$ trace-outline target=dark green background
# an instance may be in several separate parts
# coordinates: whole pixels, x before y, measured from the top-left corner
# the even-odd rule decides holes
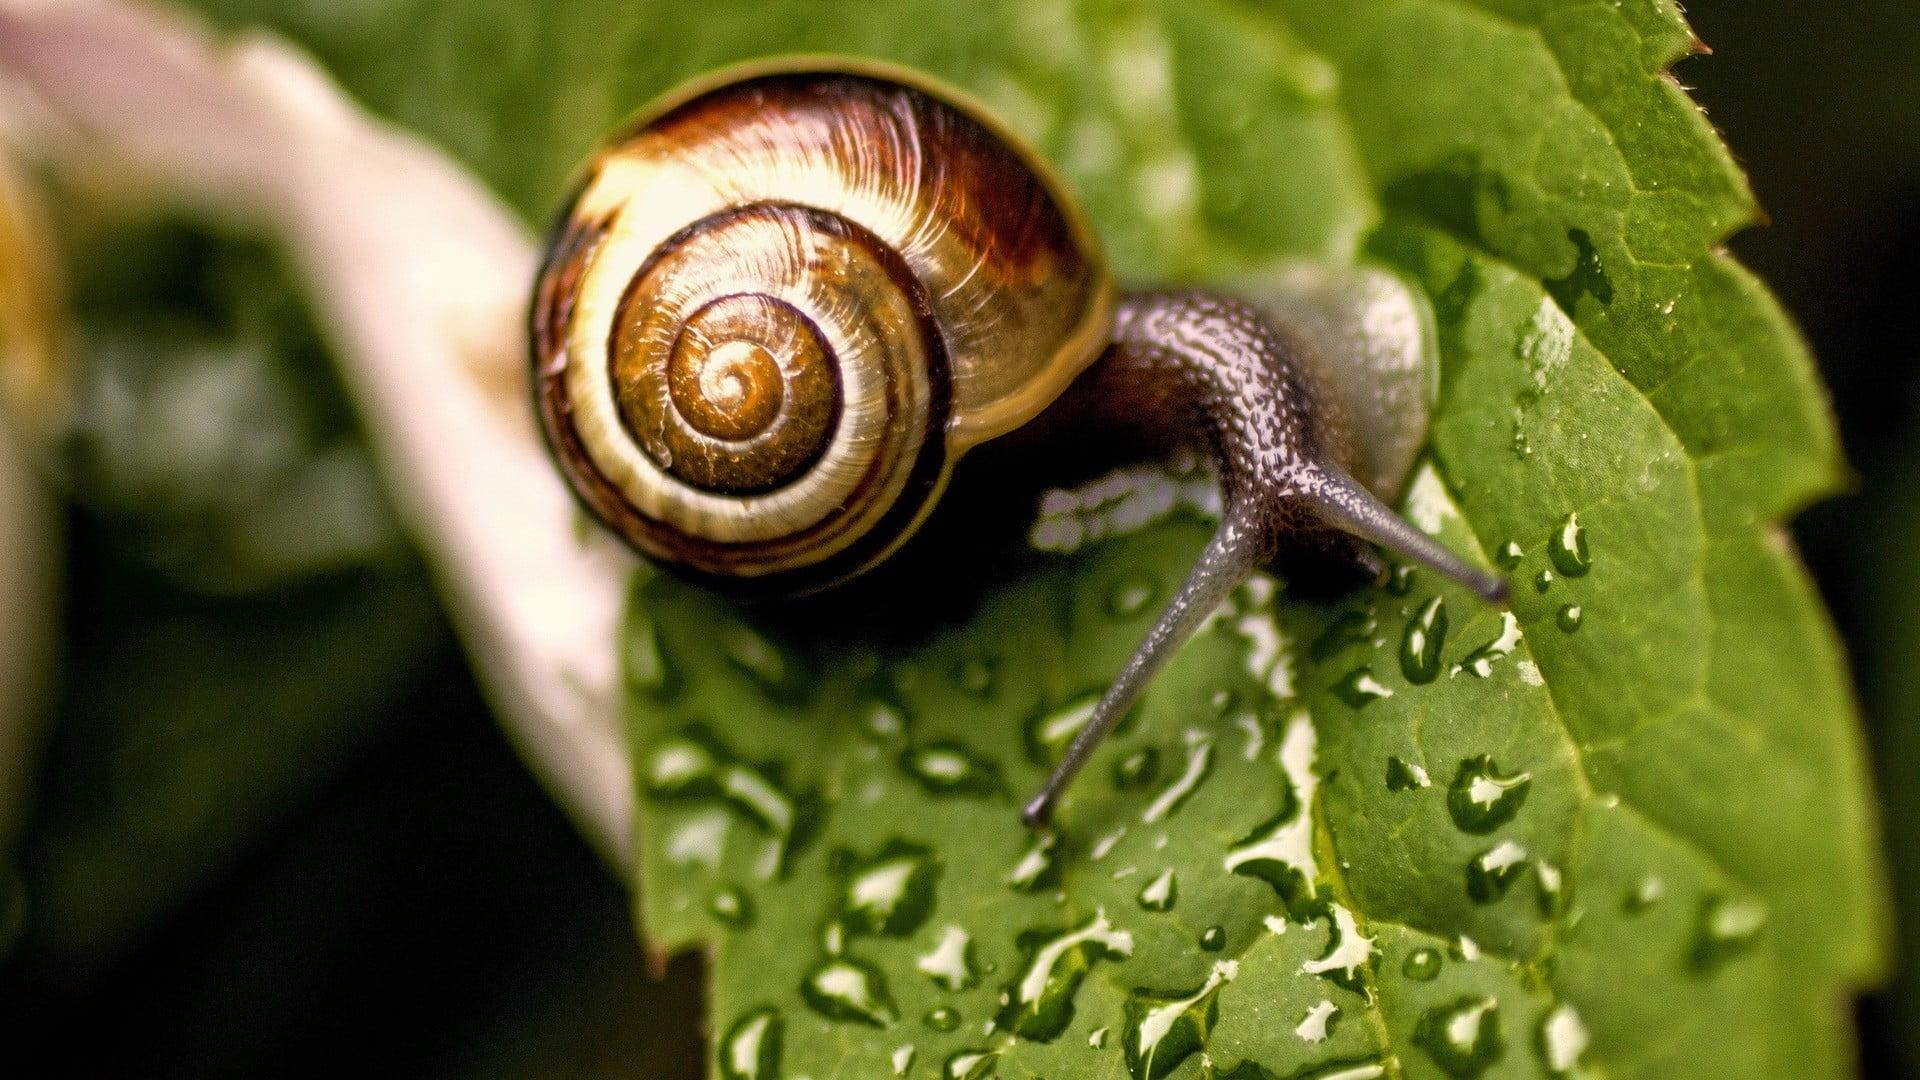
[[[649,981],[629,929],[623,895],[526,775],[488,718],[444,626],[424,605],[405,555],[328,580],[325,601],[284,591],[215,602],[113,543],[114,519],[95,508],[74,510],[66,688],[47,763],[47,801],[21,861],[30,901],[22,941],[0,977],[1,1046],[33,1075],[116,1076],[699,1076],[696,965],[677,963],[664,984]],[[1795,529],[1852,651],[1869,722],[1903,922],[1920,917],[1920,477],[1920,267],[1920,5],[1907,0],[1841,0],[1817,6],[1780,0],[1696,0],[1688,15],[1714,53],[1677,67],[1747,168],[1772,224],[1740,235],[1731,246],[1774,288],[1810,337],[1832,390],[1860,490],[1808,512]],[[84,676],[114,677],[126,663],[128,622],[165,625],[217,604],[224,615],[272,623],[361,602],[404,615],[409,675],[391,675],[381,706],[319,742],[230,857],[173,869],[176,901],[135,918],[100,898],[83,914],[45,908],[63,895],[35,884],[62,862],[63,814],[85,816],[103,704]],[[1859,1009],[1867,1076],[1920,1076],[1920,991],[1911,982],[1915,948],[1903,945],[1895,985]],[[184,740],[175,757],[249,769],[252,758]]]

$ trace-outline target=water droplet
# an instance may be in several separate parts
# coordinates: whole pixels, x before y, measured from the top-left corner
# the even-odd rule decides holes
[[[817,797],[792,794],[780,788],[770,771],[742,762],[706,728],[696,724],[660,742],[647,762],[642,784],[649,796],[662,801],[717,800],[775,837],[778,842],[773,872],[782,874],[793,852],[810,836],[820,814]]]
[[[972,658],[957,664],[953,672],[953,678],[956,684],[965,691],[978,697],[990,697],[997,683],[997,662],[989,659]]]
[[[915,1046],[911,1044],[906,1044],[897,1048],[891,1055],[891,1062],[895,1076],[900,1077],[906,1076],[911,1067],[917,1052]]]
[[[1457,675],[1464,670],[1472,671],[1479,678],[1491,677],[1493,664],[1511,653],[1518,645],[1522,636],[1517,619],[1511,611],[1501,611],[1502,626],[1498,636],[1472,651],[1451,669],[1451,675]]]
[[[942,1074],[944,1080],[985,1080],[993,1074],[1000,1050],[968,1049],[953,1053],[943,1065]]]
[[[1538,1045],[1541,1057],[1551,1073],[1557,1076],[1570,1076],[1575,1072],[1590,1043],[1590,1035],[1582,1019],[1572,1005],[1561,1003],[1550,1011],[1540,1025]]]
[[[1093,1049],[1103,1049],[1109,1035],[1109,1028],[1100,1026],[1089,1033],[1088,1044]]]
[[[1035,765],[1049,769],[1058,763],[1072,741],[1091,719],[1104,691],[1094,691],[1076,697],[1056,708],[1030,717],[1023,728],[1028,757]]]
[[[1424,767],[1408,762],[1397,756],[1389,756],[1386,767],[1386,783],[1388,790],[1396,792],[1421,789],[1431,786],[1432,781]]]
[[[1441,654],[1448,628],[1447,615],[1443,599],[1438,594],[1427,601],[1407,624],[1403,633],[1399,657],[1402,673],[1411,684],[1424,684],[1433,681],[1438,675],[1441,665]]]
[[[829,958],[804,978],[800,989],[803,998],[818,1013],[834,1020],[858,1022],[883,1028],[893,1022],[897,1014],[881,972],[865,962],[843,955]]]
[[[942,741],[911,748],[904,752],[901,759],[902,767],[929,793],[938,796],[988,796],[1002,793],[999,769],[991,762],[973,755],[968,749],[956,742]]]
[[[1369,965],[1375,952],[1374,940],[1361,933],[1354,915],[1344,904],[1328,904],[1329,940],[1323,957],[1302,962],[1300,973],[1325,976],[1338,985],[1357,993],[1362,991],[1359,974],[1362,967]]]
[[[1124,1047],[1128,1068],[1134,1080],[1161,1080],[1204,1046],[1217,1014],[1216,996],[1220,987],[1238,975],[1237,961],[1216,961],[1206,981],[1193,992],[1171,994],[1138,989],[1130,995],[1125,1006],[1126,1028]]]
[[[1205,928],[1198,939],[1200,947],[1205,951],[1218,952],[1225,948],[1227,943],[1227,935],[1224,927],[1216,924]]]
[[[1413,1041],[1423,1049],[1442,1070],[1455,1077],[1477,1077],[1499,1059],[1504,1049],[1499,1027],[1497,1002],[1492,998],[1462,997],[1454,1002],[1428,1010],[1416,1024]]]
[[[1561,606],[1556,617],[1556,623],[1563,632],[1571,634],[1579,629],[1583,619],[1583,608],[1579,605],[1569,604]]]
[[[1351,646],[1369,643],[1378,632],[1377,618],[1371,610],[1349,610],[1341,614],[1319,635],[1310,648],[1311,656],[1317,661],[1323,661]]]
[[[1311,807],[1317,782],[1313,767],[1316,744],[1315,728],[1306,713],[1297,712],[1289,722],[1280,747],[1281,766],[1289,782],[1281,812],[1253,830],[1223,858],[1223,870],[1264,880],[1273,887],[1294,917],[1303,921],[1312,913],[1317,869],[1312,843]]]
[[[1749,949],[1757,940],[1768,922],[1766,908],[1758,902],[1712,895],[1703,899],[1699,911],[1691,960],[1694,969],[1703,973],[1712,973],[1729,960]]]
[[[1463,760],[1448,792],[1448,806],[1451,817],[1458,827],[1470,833],[1485,834],[1512,820],[1524,804],[1531,782],[1530,773],[1503,774],[1490,756],[1479,755]]]
[[[1057,842],[1052,833],[1038,835],[1019,861],[1007,876],[1006,882],[1018,891],[1027,892],[1036,891],[1049,885],[1054,877],[1057,867],[1053,852]]]
[[[1387,1075],[1386,1064],[1377,1059],[1353,1059],[1326,1063],[1292,1075],[1292,1080],[1380,1080]],[[1265,1080],[1268,1075],[1263,1071],[1243,1076],[1237,1068],[1234,1073],[1222,1075],[1221,1080]],[[1247,1062],[1244,1067],[1259,1069],[1257,1065]]]
[[[1114,772],[1114,781],[1116,789],[1123,791],[1138,789],[1149,785],[1158,779],[1160,756],[1156,748],[1150,746],[1133,751],[1116,764]]]
[[[738,889],[729,887],[716,891],[709,900],[708,909],[715,919],[728,926],[737,928],[752,925],[754,910],[750,898]]]
[[[907,935],[919,927],[932,907],[934,887],[940,867],[927,848],[897,840],[888,842],[875,857],[846,867],[847,881],[842,897],[840,917],[848,931],[898,937]]]
[[[1408,978],[1420,982],[1427,982],[1437,977],[1443,965],[1443,956],[1437,948],[1425,946],[1413,949],[1408,955],[1402,965],[1403,974]]]
[[[1479,960],[1481,956],[1481,950],[1477,943],[1470,937],[1463,934],[1458,937],[1449,950],[1450,954],[1457,960],[1472,962]]]
[[[782,650],[766,638],[744,625],[734,624],[722,631],[720,645],[722,653],[734,668],[747,676],[771,699],[784,702],[794,701],[804,696],[805,679]]]
[[[1554,576],[1551,570],[1543,569],[1535,576],[1534,583],[1536,592],[1544,594],[1550,590],[1554,580]]]
[[[1312,1006],[1295,1029],[1296,1036],[1306,1042],[1316,1044],[1325,1041],[1331,1034],[1334,1022],[1339,1014],[1339,1009],[1329,1000],[1324,999]]]
[[[1102,909],[1080,927],[1062,931],[1038,931],[1021,935],[1020,944],[1028,959],[1019,977],[1005,989],[1004,1005],[996,1019],[999,1025],[1020,1037],[1042,1042],[1054,1039],[1072,1022],[1074,995],[1096,960],[1126,958],[1133,950],[1133,937],[1126,931],[1117,929]]]
[[[1623,899],[1622,908],[1625,913],[1631,915],[1640,914],[1655,905],[1665,895],[1665,885],[1662,879],[1657,876],[1649,875],[1630,888]]]
[[[719,1067],[722,1080],[774,1080],[778,1077],[784,1031],[784,1020],[776,1010],[770,1007],[763,1007],[743,1015],[731,1026],[719,1044]]]
[[[1410,594],[1417,571],[1411,564],[1398,564],[1392,568],[1387,587],[1389,594],[1403,596]]]
[[[667,658],[654,621],[643,612],[644,605],[637,604],[629,606],[625,629],[626,648],[623,653],[624,672],[628,688],[657,699],[669,697],[678,686],[677,673]]]
[[[1466,870],[1466,886],[1469,896],[1478,903],[1487,904],[1501,899],[1528,865],[1529,855],[1522,846],[1510,840],[1505,840],[1470,861]]]
[[[1154,599],[1159,591],[1156,583],[1149,578],[1123,580],[1114,584],[1108,591],[1106,605],[1108,613],[1116,619],[1130,619],[1142,613]]]
[[[950,924],[944,928],[941,938],[931,950],[916,959],[916,968],[931,977],[936,984],[949,991],[957,992],[972,987],[977,980],[971,937],[962,927]]]
[[[1501,569],[1510,571],[1520,564],[1524,556],[1523,550],[1517,542],[1510,540],[1504,543],[1496,550],[1494,558],[1496,563]]]
[[[886,702],[876,701],[867,707],[863,720],[863,727],[875,741],[888,745],[896,745],[906,736],[907,722],[905,711],[897,706]]]
[[[1187,732],[1187,762],[1182,774],[1171,782],[1142,813],[1143,823],[1153,823],[1168,817],[1193,794],[1211,771],[1214,753],[1212,739],[1198,730]]]
[[[959,1013],[953,1008],[941,1006],[929,1010],[922,1018],[923,1024],[929,1029],[937,1032],[948,1033],[957,1029],[961,1021]]]
[[[1532,449],[1527,435],[1522,425],[1518,408],[1513,422],[1510,448],[1514,456],[1519,459],[1524,460],[1532,455]]]
[[[1576,514],[1570,513],[1550,538],[1548,548],[1550,559],[1562,575],[1569,577],[1581,577],[1590,571],[1592,560],[1585,529],[1580,523]]]
[[[1149,882],[1139,893],[1138,902],[1143,909],[1154,912],[1165,912],[1171,910],[1176,904],[1178,891],[1177,880],[1174,870],[1170,868],[1163,871]]]
[[[1542,859],[1535,864],[1535,872],[1538,889],[1539,910],[1543,918],[1553,919],[1568,909],[1569,898],[1564,874],[1559,867]]]
[[[1368,666],[1362,666],[1351,671],[1334,684],[1333,690],[1349,707],[1358,710],[1375,701],[1391,697],[1394,691],[1377,680]]]

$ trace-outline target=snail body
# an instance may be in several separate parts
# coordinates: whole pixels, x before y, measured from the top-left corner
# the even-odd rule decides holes
[[[1163,663],[1235,585],[1293,543],[1338,547],[1372,570],[1383,566],[1362,539],[1428,564],[1497,600],[1505,585],[1405,524],[1351,474],[1358,459],[1350,431],[1379,432],[1380,423],[1349,424],[1339,389],[1371,375],[1316,380],[1284,331],[1242,300],[1195,290],[1116,295],[1092,231],[1037,156],[959,93],[897,70],[843,61],[796,60],[725,73],[670,97],[594,157],[555,233],[535,291],[532,326],[537,404],[555,458],[584,503],[642,554],[697,579],[769,592],[802,592],[849,578],[885,559],[924,522],[958,459],[970,448],[1029,422],[1070,388],[1113,420],[1168,431],[1208,449],[1221,479],[1223,522],[1199,561],[1026,814],[1043,822],[1058,794]]]

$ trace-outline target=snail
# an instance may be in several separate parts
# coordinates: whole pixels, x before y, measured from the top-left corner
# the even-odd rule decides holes
[[[1349,426],[1282,329],[1241,299],[1193,289],[1118,293],[1088,224],[1037,155],[963,94],[911,73],[859,61],[798,59],[727,71],[671,96],[606,144],[590,162],[552,237],[535,291],[531,323],[537,408],[556,461],[584,504],[642,555],[694,579],[773,594],[806,592],[848,579],[884,560],[918,529],[966,451],[1031,421],[1071,387],[1114,419],[1186,435],[1210,453],[1221,490],[1221,522],[1201,556],[1022,816],[1040,827],[1071,780],[1169,657],[1241,581],[1295,545],[1344,552],[1378,577],[1385,567],[1366,542],[1427,565],[1497,603],[1506,584],[1407,524],[1352,474],[1359,455],[1348,430],[1381,430],[1380,416]]]

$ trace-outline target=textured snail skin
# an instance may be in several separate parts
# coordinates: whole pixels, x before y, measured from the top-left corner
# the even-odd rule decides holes
[[[1219,475],[1224,516],[1215,537],[1024,815],[1029,824],[1045,823],[1059,795],[1165,662],[1237,584],[1290,548],[1334,550],[1378,574],[1385,564],[1363,541],[1427,564],[1497,602],[1506,586],[1405,523],[1351,474],[1358,469],[1384,491],[1400,479],[1369,468],[1349,432],[1391,433],[1400,448],[1424,430],[1424,416],[1349,423],[1340,406],[1365,372],[1317,373],[1284,332],[1243,301],[1199,291],[1143,292],[1115,301],[1097,244],[1039,159],[958,94],[897,71],[808,61],[723,75],[664,103],[594,159],[555,235],[536,290],[531,321],[538,409],[558,462],[582,500],[644,555],[707,582],[794,593],[845,579],[881,561],[920,526],[964,451],[1026,423],[1070,389],[1100,421],[1206,447]]]

